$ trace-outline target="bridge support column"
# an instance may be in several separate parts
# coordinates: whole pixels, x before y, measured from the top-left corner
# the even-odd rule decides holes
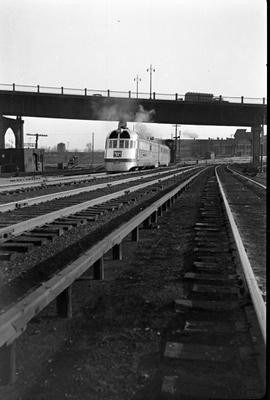
[[[5,148],[5,143],[4,138],[6,130],[5,127],[4,121],[4,117],[0,116],[0,148],[3,149]]]
[[[252,137],[252,162],[254,167],[258,168],[260,164],[260,138],[262,130],[262,126],[260,125],[256,125],[258,126],[253,126],[251,127]]]
[[[24,122],[20,116],[17,116],[16,120],[17,124],[17,133],[15,134],[16,140],[16,148],[23,148],[24,146]]]
[[[15,119],[9,118],[2,116],[0,116],[0,147],[1,149],[5,148],[5,136],[6,132],[9,128],[13,131],[15,138],[15,147],[18,148],[23,148],[24,146],[24,131],[23,126],[24,122],[20,116],[19,116]]]

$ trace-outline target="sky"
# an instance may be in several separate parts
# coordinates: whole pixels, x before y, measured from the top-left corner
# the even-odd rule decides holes
[[[189,91],[212,93],[226,97],[266,97],[266,65],[267,61],[266,44],[266,0],[37,0],[0,0],[0,84],[36,85],[57,87],[86,88],[97,90],[136,91],[135,77],[140,76],[139,92],[149,92],[149,74],[147,70],[151,63],[155,71],[152,75],[152,90],[158,93],[185,93]],[[94,133],[95,149],[103,149],[106,135],[117,126],[116,122],[68,120],[35,118],[24,118],[24,132],[47,134],[39,139],[39,146],[52,147],[63,141],[69,149],[83,150],[92,139]],[[238,127],[183,126],[178,127],[182,138],[197,137],[201,139],[232,136]],[[176,129],[170,124],[147,124],[147,128],[155,137],[170,138]],[[25,136],[25,142],[29,142],[35,138]]]

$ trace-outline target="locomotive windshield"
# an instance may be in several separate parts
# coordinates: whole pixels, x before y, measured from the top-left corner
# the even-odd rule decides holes
[[[130,135],[128,131],[125,130],[120,133],[120,138],[125,138],[129,139],[130,137]]]
[[[112,131],[109,137],[112,139],[117,139],[118,137],[118,133],[115,129],[115,131]]]

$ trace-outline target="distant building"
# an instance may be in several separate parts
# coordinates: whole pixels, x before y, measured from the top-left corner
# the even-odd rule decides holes
[[[236,156],[241,157],[252,157],[252,133],[247,131],[246,129],[237,129],[233,138],[201,139],[182,139],[178,140],[177,152],[176,156],[171,157],[179,161],[204,159],[228,157],[232,157]],[[263,139],[263,154],[266,155],[267,139],[266,134]],[[170,140],[170,148],[175,152],[175,145],[174,140]]]
[[[65,143],[61,143],[63,142],[57,144],[57,151],[61,153],[66,151],[66,147]]]
[[[237,129],[234,135],[235,141],[235,156],[241,156],[245,157],[253,155],[252,154],[252,134],[251,132],[247,132],[246,129]]]

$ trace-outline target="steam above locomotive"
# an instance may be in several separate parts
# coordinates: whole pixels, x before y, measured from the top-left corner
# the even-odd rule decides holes
[[[147,168],[153,168],[161,166],[168,166],[170,159],[170,149],[166,146],[160,143],[160,141],[144,133],[134,130],[128,129],[126,122],[122,122],[120,121],[117,129],[109,133],[106,139],[105,150],[105,155],[104,159],[105,163],[105,168],[107,172],[121,172]]]

